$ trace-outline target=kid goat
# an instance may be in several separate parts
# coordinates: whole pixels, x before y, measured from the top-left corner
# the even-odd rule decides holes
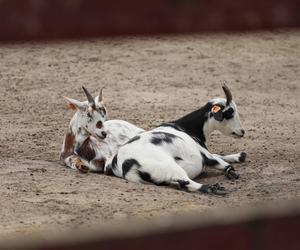
[[[158,185],[162,185],[179,184],[180,187],[189,191],[199,191],[205,193],[212,193],[218,195],[222,195],[226,194],[225,189],[218,184],[210,185],[204,185],[193,181],[192,179],[198,176],[203,170],[203,166],[213,167],[224,172],[229,179],[235,179],[239,177],[229,162],[241,162],[245,160],[246,154],[243,152],[235,155],[223,156],[212,154],[207,150],[205,143],[209,136],[214,130],[218,130],[224,134],[239,137],[243,137],[245,132],[241,125],[237,107],[227,86],[224,84],[222,87],[227,99],[220,98],[212,99],[203,107],[179,119],[172,122],[163,124],[153,130],[141,133],[130,140],[124,145],[120,147],[119,151],[114,157],[110,165],[106,166],[106,172],[112,171],[114,175],[130,181],[142,183],[152,183]]]
[[[131,138],[144,131],[144,130],[133,125],[125,121],[115,120],[106,121],[107,112],[102,99],[102,88],[99,95],[94,99],[84,86],[83,88],[88,101],[82,102],[66,97],[65,98],[69,103],[71,109],[76,110],[76,112],[71,120],[68,130],[65,136],[60,156],[60,158],[67,166],[82,172],[92,171],[95,172],[103,172],[104,170],[105,163],[110,161],[109,159],[117,153],[118,148]]]

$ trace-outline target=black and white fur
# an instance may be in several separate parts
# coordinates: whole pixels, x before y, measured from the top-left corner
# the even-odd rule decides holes
[[[222,87],[226,95],[226,99],[219,98],[210,100],[205,106],[175,121],[163,124],[155,129],[137,135],[119,149],[118,153],[114,157],[110,165],[108,165],[106,171],[112,170],[115,175],[130,181],[141,183],[150,183],[158,185],[166,185],[177,184],[182,188],[192,192],[199,191],[205,193],[211,193],[219,195],[227,194],[224,188],[217,184],[213,185],[203,185],[192,180],[202,172],[204,166],[212,167],[224,172],[229,179],[238,178],[238,175],[229,163],[239,161],[246,156],[242,154],[223,157],[209,152],[205,143],[209,136],[214,130],[218,130],[224,134],[239,137],[244,136],[244,130],[241,125],[236,104],[232,99],[231,93],[226,85]]]

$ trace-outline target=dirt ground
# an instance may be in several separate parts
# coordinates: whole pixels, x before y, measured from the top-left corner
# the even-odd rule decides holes
[[[95,40],[76,42],[6,45],[0,47],[0,213],[0,238],[17,233],[24,234],[32,231],[57,230],[87,226],[120,219],[137,217],[146,219],[167,214],[180,214],[187,211],[202,211],[223,207],[237,207],[264,201],[300,198],[300,114],[300,31],[269,33],[204,35],[200,36],[136,38]],[[117,178],[94,174],[82,174],[59,164],[58,157],[64,133],[72,116],[62,96],[85,99],[80,86],[85,85],[95,95],[102,85],[106,86],[104,94],[110,117],[127,120],[146,129],[153,127],[161,122],[172,120],[198,108],[211,98],[224,95],[219,82],[227,80],[240,110],[242,122],[246,131],[246,138],[236,139],[214,133],[209,143],[210,151],[220,153],[234,153],[244,150],[249,154],[246,163],[235,166],[241,176],[240,180],[228,181],[223,174],[208,169],[208,174],[196,181],[207,183],[221,182],[231,193],[228,197],[217,197],[183,192],[172,188],[130,183]]]

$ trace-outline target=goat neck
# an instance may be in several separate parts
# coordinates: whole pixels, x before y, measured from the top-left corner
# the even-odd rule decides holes
[[[213,124],[210,124],[209,114],[212,107],[212,103],[207,103],[206,105],[195,111],[179,119],[172,122],[174,124],[178,126],[184,130],[184,132],[197,139],[200,143],[205,145],[206,141],[208,138],[211,132],[213,132],[214,128]]]

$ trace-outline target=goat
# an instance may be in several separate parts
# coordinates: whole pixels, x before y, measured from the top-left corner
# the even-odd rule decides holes
[[[129,181],[141,183],[150,183],[158,185],[164,185],[179,184],[180,188],[195,192],[197,191],[219,195],[223,195],[227,193],[224,188],[218,184],[212,185],[204,185],[193,181],[203,170],[204,165],[224,171],[225,175],[230,179],[236,179],[239,177],[232,166],[224,160],[235,161],[245,160],[245,153],[240,154],[238,158],[230,156],[224,157],[212,154],[208,151],[205,143],[209,136],[214,130],[218,130],[224,134],[239,137],[243,137],[245,132],[241,124],[236,104],[232,99],[231,93],[228,87],[224,84],[222,87],[227,99],[220,98],[212,99],[203,107],[179,119],[169,123],[165,123],[154,129],[140,134],[134,137],[121,147],[118,152],[113,158],[111,163],[107,165],[105,172],[112,171],[115,176],[123,178]]]
[[[107,112],[103,102],[102,97],[103,87],[100,91],[100,94],[94,99],[85,87],[82,87],[87,98],[87,101],[82,102],[68,97],[63,97],[68,101],[70,109],[76,110],[76,112],[71,120],[68,130],[64,137],[64,141],[60,155],[60,159],[68,166],[73,168],[77,168],[81,170],[85,171],[80,164],[79,158],[73,154],[75,153],[90,136],[103,139],[106,137],[106,133],[103,124],[106,119],[106,114]]]
[[[82,102],[66,97],[64,97],[69,103],[71,109],[77,110],[70,122],[68,130],[65,136],[60,156],[60,158],[67,166],[82,172],[94,172],[103,173],[106,162],[110,162],[110,158],[116,154],[119,147],[129,140],[131,138],[144,131],[144,130],[128,122],[120,120],[115,120],[105,121],[107,117],[107,112],[102,99],[102,88],[99,95],[94,99],[87,90],[83,86],[83,89],[88,99],[88,102]]]

